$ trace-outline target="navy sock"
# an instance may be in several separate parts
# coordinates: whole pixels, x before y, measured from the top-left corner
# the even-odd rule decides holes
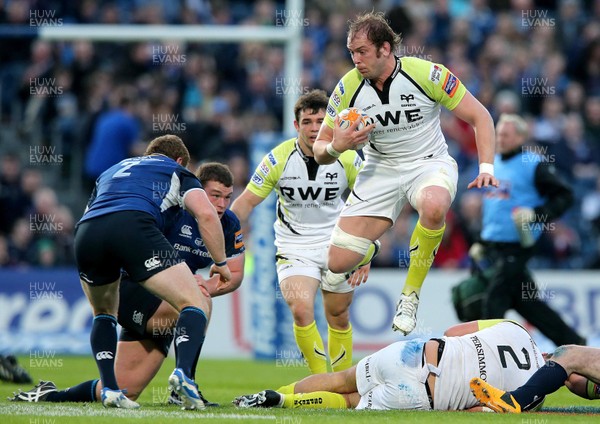
[[[118,390],[114,369],[114,365],[116,353],[117,341],[117,332],[116,327],[117,323],[117,319],[113,316],[105,314],[99,314],[94,319],[90,337],[92,350],[100,374],[100,378],[104,387],[114,390]]]
[[[192,370],[197,362],[205,337],[207,322],[206,316],[201,309],[194,307],[186,307],[181,310],[176,326],[175,333],[175,339],[176,367],[181,368],[188,377],[192,375]]]
[[[49,393],[46,399],[47,402],[93,402],[96,400],[95,391],[99,379],[95,380],[90,380],[62,391]]]
[[[189,376],[191,379],[195,380],[196,376],[196,369],[199,357],[198,355],[192,365],[191,372]]]
[[[535,372],[525,384],[519,388],[511,392],[512,395],[523,409],[532,403],[537,399],[554,392],[563,386],[568,377],[567,373],[563,367],[554,361],[548,361],[545,365]]]

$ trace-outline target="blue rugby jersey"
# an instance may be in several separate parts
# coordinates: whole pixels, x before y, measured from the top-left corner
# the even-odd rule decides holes
[[[162,229],[164,225],[162,212],[172,207],[183,208],[183,198],[186,192],[195,189],[201,189],[202,185],[195,175],[180,165],[174,160],[163,155],[152,155],[126,159],[111,167],[100,175],[88,203],[88,209],[80,220],[82,222],[92,218],[120,211],[132,210],[146,212],[152,215],[156,220],[158,227]]]
[[[187,212],[182,210],[176,215],[167,218],[167,227],[165,231],[165,235],[168,240],[178,252],[180,258],[184,260],[193,272],[199,269],[209,267],[213,261],[203,241],[195,218]],[[226,255],[228,259],[238,256],[245,251],[243,237],[239,220],[235,214],[227,209],[220,220],[223,228]]]

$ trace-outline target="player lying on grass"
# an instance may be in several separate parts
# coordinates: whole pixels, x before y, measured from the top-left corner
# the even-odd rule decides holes
[[[123,326],[117,348],[115,371],[119,386],[127,389],[127,397],[136,400],[158,371],[168,353],[171,342],[176,335],[175,349],[179,337],[185,338],[185,334],[174,334],[174,329],[178,316],[177,311],[166,302],[148,292],[140,285],[124,277],[120,286],[120,300],[118,322]],[[245,257],[243,240],[239,220],[228,208],[233,190],[233,177],[227,166],[217,163],[209,163],[201,166],[196,173],[210,201],[216,209],[222,224],[226,244],[225,248],[232,277],[229,283],[224,287],[218,286],[219,275],[215,275],[205,281],[201,276],[195,275],[201,289],[206,295],[217,296],[233,291],[242,283]],[[186,212],[181,211],[178,215],[170,218],[171,223],[165,231],[166,237],[178,253],[179,257],[172,260],[184,259],[193,272],[199,269],[209,267],[212,261],[203,243],[193,217]],[[41,401],[54,402],[91,402],[100,399],[101,383],[97,380],[90,380],[60,392],[52,382],[42,382],[30,391],[16,393],[13,400],[35,402]],[[206,406],[217,405],[207,401],[199,394]],[[195,363],[192,370],[193,374],[196,368]]]
[[[480,403],[497,412],[504,413],[518,413],[529,410],[530,405],[546,395],[554,392],[564,385],[573,393],[585,399],[600,399],[600,349],[575,345],[565,345],[557,348],[552,354],[547,356],[548,362],[542,367],[523,385],[515,390],[496,388],[493,383],[489,383],[479,378],[473,378],[470,383],[474,395]]]
[[[361,360],[358,364],[347,370],[333,373],[312,375],[300,381],[281,388],[277,391],[267,390],[255,394],[240,396],[232,402],[240,407],[329,408],[345,408],[391,410],[483,410],[470,392],[469,381],[473,373],[508,390],[518,387],[543,365],[543,357],[529,333],[515,322],[506,320],[469,321],[446,330],[444,337],[426,341],[418,339],[397,342]]]

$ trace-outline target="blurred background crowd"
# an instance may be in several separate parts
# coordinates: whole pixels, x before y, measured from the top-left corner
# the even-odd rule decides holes
[[[391,25],[404,39],[398,55],[415,56],[446,65],[488,109],[495,120],[502,112],[521,113],[531,125],[531,148],[555,165],[573,187],[577,202],[563,219],[547,227],[533,268],[600,268],[600,2],[591,0],[353,1],[305,1],[304,20],[297,22],[298,12],[285,10],[284,3],[268,0],[245,1],[221,0],[84,0],[78,1],[38,0],[0,0],[0,266],[72,266],[72,227],[82,213],[94,180],[102,171],[123,158],[143,152],[146,142],[164,133],[176,133],[186,142],[195,162],[214,159],[228,163],[236,177],[234,196],[242,191],[252,170],[248,159],[250,142],[256,134],[278,132],[289,126],[283,124],[283,97],[321,88],[329,94],[341,76],[353,66],[346,48],[347,21],[360,10],[385,10]],[[231,24],[253,26],[303,25],[302,53],[303,68],[301,81],[285,81],[283,46],[265,43],[102,42],[48,42],[9,28],[73,24]],[[478,162],[472,129],[443,111],[443,129],[460,171],[459,192],[447,221],[447,230],[434,267],[468,267],[468,247],[479,236],[481,193],[466,191],[466,184],[476,175]],[[406,267],[408,263],[408,240],[417,215],[407,206],[393,229],[384,238],[375,266]]]

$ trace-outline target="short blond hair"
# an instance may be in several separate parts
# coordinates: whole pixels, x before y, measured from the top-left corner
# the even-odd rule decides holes
[[[513,124],[517,133],[522,136],[527,137],[529,133],[529,128],[527,123],[521,116],[514,114],[501,114],[497,124],[497,127],[502,124],[509,123]]]

